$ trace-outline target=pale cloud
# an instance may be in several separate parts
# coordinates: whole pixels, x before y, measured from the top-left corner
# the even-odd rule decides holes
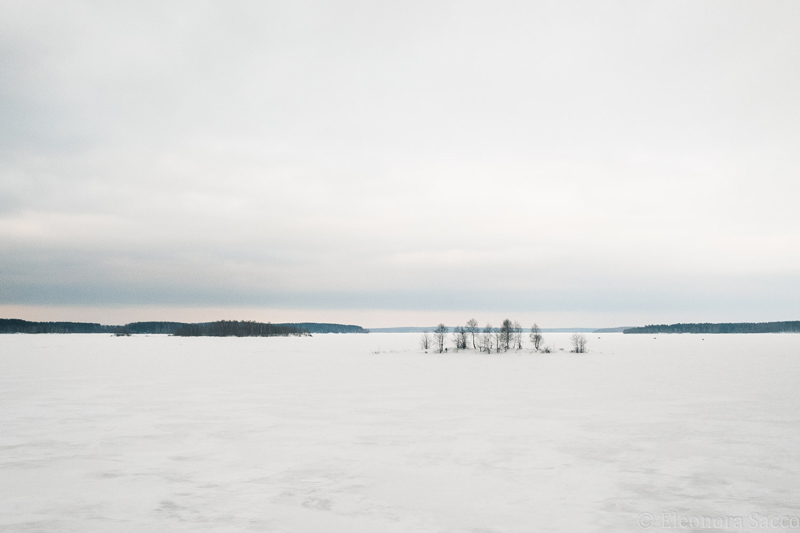
[[[624,318],[735,316],[743,320],[795,318],[800,309],[790,289],[800,281],[800,218],[795,215],[800,136],[799,6],[795,3],[668,2],[402,3],[347,2],[332,4],[311,1],[286,3],[150,2],[99,4],[92,2],[4,2],[0,28],[0,141],[0,303],[7,305],[165,306],[193,308],[384,310],[387,314],[500,310],[594,317],[600,326]]]

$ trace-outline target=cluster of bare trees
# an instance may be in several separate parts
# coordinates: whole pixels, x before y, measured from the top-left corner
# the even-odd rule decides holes
[[[585,336],[578,333],[572,334],[571,340],[573,348],[571,352],[578,353],[586,353],[586,348],[587,340]]]
[[[423,332],[420,341],[421,348],[426,351],[430,349],[440,353],[447,351],[451,348],[446,345],[449,332],[451,336],[452,348],[455,352],[470,348],[488,353],[522,349],[523,329],[518,322],[505,319],[499,328],[494,328],[491,324],[487,324],[484,328],[480,328],[477,321],[472,317],[464,326],[457,326],[450,331],[443,323],[438,325],[431,333]],[[535,352],[551,353],[552,348],[544,345],[544,338],[538,325],[534,323],[530,329],[529,338]],[[574,353],[585,353],[587,341],[584,335],[575,333],[571,340]]]

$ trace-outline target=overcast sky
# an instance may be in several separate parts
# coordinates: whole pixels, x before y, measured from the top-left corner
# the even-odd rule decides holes
[[[369,326],[456,324],[472,317],[497,323],[505,316],[546,327],[639,325],[656,322],[800,320],[800,1],[719,1],[385,2],[364,1],[148,2],[0,1],[0,315],[31,319],[73,319],[112,323],[146,319],[210,320],[223,318],[349,322]]]

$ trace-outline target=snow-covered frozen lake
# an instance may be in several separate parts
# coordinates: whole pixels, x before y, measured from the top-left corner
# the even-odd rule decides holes
[[[716,531],[799,531],[800,498],[800,335],[589,335],[588,354],[534,354],[420,353],[417,334],[372,334],[364,335],[318,335],[311,338],[183,338],[160,336],[113,337],[102,335],[0,335],[0,532],[162,532],[181,531],[348,532],[615,532],[691,528],[691,519],[705,516]],[[545,334],[546,343],[568,348],[568,334]]]

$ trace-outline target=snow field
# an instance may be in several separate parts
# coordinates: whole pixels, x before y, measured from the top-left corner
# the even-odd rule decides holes
[[[795,492],[800,483],[800,335],[657,335],[587,334],[589,354],[473,353],[424,354],[418,349],[418,334],[372,334],[364,335],[319,335],[309,338],[182,338],[161,336],[49,335],[3,335],[0,345],[0,531],[54,532],[237,531],[294,532],[445,532],[642,531],[641,515],[651,513],[659,530],[666,512],[691,517],[800,516]],[[570,334],[545,334],[545,342],[568,350]]]

